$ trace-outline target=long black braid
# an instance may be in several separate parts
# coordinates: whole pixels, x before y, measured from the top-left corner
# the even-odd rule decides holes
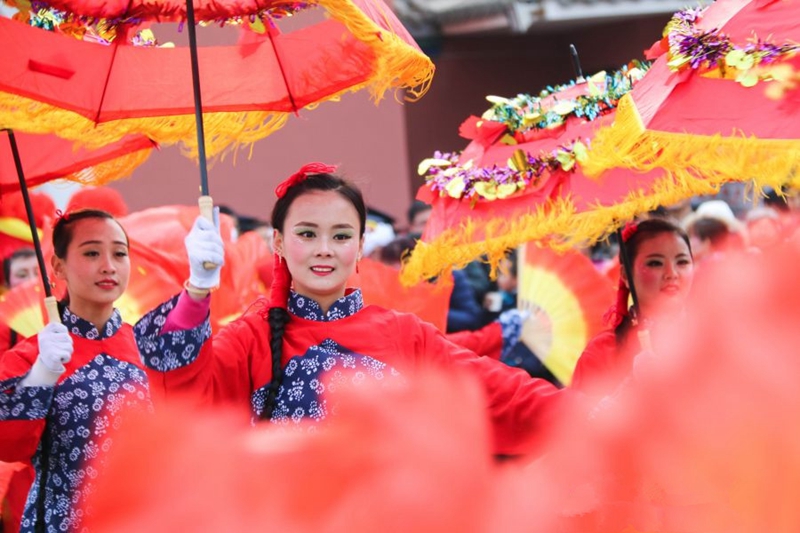
[[[290,319],[290,316],[287,310],[279,307],[273,307],[269,309],[267,318],[270,329],[270,345],[272,369],[271,370],[271,380],[268,387],[264,408],[261,414],[261,420],[268,420],[272,417],[276,404],[277,395],[283,378],[282,357],[282,351],[283,339],[285,328]]]

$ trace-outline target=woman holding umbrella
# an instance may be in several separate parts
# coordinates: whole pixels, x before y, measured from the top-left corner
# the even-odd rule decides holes
[[[689,237],[681,228],[664,219],[652,218],[626,226],[621,235],[632,266],[632,277],[621,268],[617,301],[607,316],[614,327],[600,334],[590,341],[577,363],[572,382],[572,387],[593,396],[604,396],[614,393],[631,373],[634,359],[639,353],[650,350],[649,331],[668,329],[683,315],[685,303],[693,282],[694,266]],[[627,307],[632,284],[639,303],[631,308]]]
[[[130,274],[129,243],[122,226],[107,212],[96,210],[82,210],[60,216],[54,226],[52,267],[56,277],[66,283],[66,295],[59,305],[61,322],[51,322],[37,335],[23,341],[0,357],[0,450],[0,460],[31,462],[36,473],[23,516],[21,531],[78,531],[84,514],[83,499],[90,492],[102,465],[102,458],[112,443],[113,431],[119,428],[127,411],[151,409],[147,372],[141,362],[131,326],[124,324],[114,303],[126,289]]]
[[[332,409],[327,393],[350,369],[366,380],[380,382],[409,378],[426,367],[459,369],[476,377],[483,383],[494,431],[493,452],[504,455],[526,454],[535,449],[564,395],[547,381],[532,379],[522,370],[515,369],[452,344],[434,327],[410,314],[399,313],[376,306],[364,306],[360,290],[345,287],[348,279],[357,268],[362,251],[366,211],[360,191],[336,175],[333,168],[319,163],[307,165],[276,188],[278,200],[272,212],[276,270],[269,303],[228,325],[204,345],[200,353],[182,352],[188,356],[170,360],[159,342],[159,331],[153,331],[150,337],[141,336],[140,346],[147,365],[164,373],[167,388],[199,388],[213,400],[251,405],[252,418],[282,424],[323,420]],[[200,217],[186,239],[192,274],[178,305],[169,316],[169,323],[189,324],[208,315],[208,289],[202,263],[213,258],[204,254],[213,247],[200,245],[218,240],[214,227]]]

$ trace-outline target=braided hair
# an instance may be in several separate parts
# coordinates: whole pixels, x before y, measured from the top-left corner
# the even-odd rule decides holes
[[[276,252],[274,260],[274,273],[269,302],[265,317],[270,328],[271,380],[268,386],[264,408],[260,416],[261,420],[268,420],[272,417],[283,376],[282,359],[283,338],[290,316],[287,307],[291,282],[291,274],[283,258]],[[361,193],[358,188],[330,172],[312,173],[304,173],[301,179],[296,179],[299,173],[294,175],[275,189],[279,196],[272,212],[271,222],[274,229],[283,233],[284,223],[290,207],[296,199],[311,192],[330,191],[336,192],[349,201],[358,213],[360,225],[360,237],[364,235],[366,220],[366,207]]]

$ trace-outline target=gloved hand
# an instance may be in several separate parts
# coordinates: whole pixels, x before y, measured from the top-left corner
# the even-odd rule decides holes
[[[39,354],[29,373],[21,382],[21,386],[54,386],[60,375],[66,371],[64,364],[70,361],[73,351],[73,342],[66,326],[57,322],[46,325],[38,334],[38,340]]]
[[[189,284],[199,289],[211,289],[217,287],[220,282],[220,271],[224,261],[224,245],[220,236],[218,218],[218,208],[215,208],[215,224],[198,215],[192,228],[185,238],[185,245],[189,259],[190,271]],[[208,262],[217,265],[212,269],[206,269],[203,264]]]

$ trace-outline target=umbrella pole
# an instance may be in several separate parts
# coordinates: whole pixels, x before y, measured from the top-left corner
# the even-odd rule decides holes
[[[213,222],[213,200],[209,193],[207,163],[205,147],[205,138],[203,120],[198,54],[193,0],[186,0],[186,12],[192,74],[192,83],[197,135],[198,155],[201,182],[200,187],[201,195],[198,200],[198,204],[201,215],[208,220]],[[214,270],[217,265],[207,261],[203,266],[208,270]]]
[[[40,275],[43,284],[46,297],[44,299],[48,317],[48,323],[60,322],[57,301],[53,295],[49,280],[47,275],[47,271],[42,249],[37,230],[32,206],[17,144],[12,129],[6,129],[13,156],[18,177],[29,225],[31,230],[32,239],[39,267]]]
[[[585,81],[583,74],[581,65],[577,50],[574,44],[570,44],[569,46],[572,63],[577,79],[576,81],[581,82]]]

